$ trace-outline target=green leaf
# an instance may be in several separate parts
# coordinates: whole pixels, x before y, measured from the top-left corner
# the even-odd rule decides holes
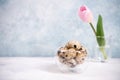
[[[96,35],[97,41],[100,47],[101,46],[105,46],[105,40],[104,33],[102,20],[102,16],[100,15],[99,15],[97,24]]]

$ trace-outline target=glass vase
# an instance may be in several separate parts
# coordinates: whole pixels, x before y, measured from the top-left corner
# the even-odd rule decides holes
[[[109,37],[97,36],[96,39],[97,43],[96,41],[97,44],[93,47],[94,56],[94,60],[98,62],[108,62],[111,58],[112,57],[111,52],[112,52],[110,48],[112,47],[110,47],[111,43],[111,37]]]

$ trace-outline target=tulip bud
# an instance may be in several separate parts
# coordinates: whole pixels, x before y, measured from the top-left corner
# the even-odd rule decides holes
[[[80,7],[78,14],[81,19],[85,22],[90,23],[92,22],[93,18],[92,12],[87,8],[88,7],[84,5]]]

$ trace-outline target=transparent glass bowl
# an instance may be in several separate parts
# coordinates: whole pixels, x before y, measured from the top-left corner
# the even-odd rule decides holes
[[[56,63],[58,66],[58,68],[62,71],[60,72],[67,73],[80,73],[84,72],[87,68],[89,63],[89,59],[90,58],[86,57],[84,62],[81,64],[79,64],[74,67],[70,67],[65,64],[61,63],[59,60],[58,56],[56,56],[55,59]]]

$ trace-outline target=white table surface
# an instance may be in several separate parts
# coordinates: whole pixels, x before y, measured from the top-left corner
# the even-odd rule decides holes
[[[41,57],[1,57],[0,60],[0,80],[120,80],[120,59],[113,59],[106,63],[94,62],[89,62],[89,64],[85,71],[81,73],[65,73],[61,72],[56,63],[54,58],[50,57],[45,58]]]

